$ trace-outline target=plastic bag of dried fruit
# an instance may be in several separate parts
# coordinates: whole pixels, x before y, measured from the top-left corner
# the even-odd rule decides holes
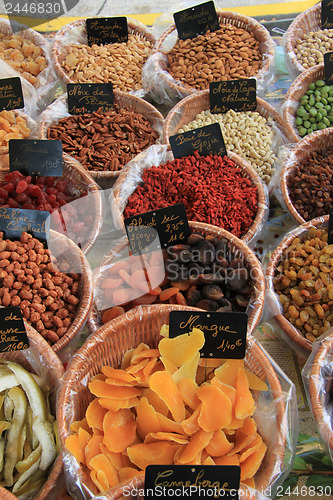
[[[143,490],[145,467],[154,463],[206,465],[240,465],[242,488],[250,487],[253,494],[244,498],[273,498],[289,471],[293,461],[298,431],[298,418],[295,389],[293,384],[264,350],[253,338],[248,340],[245,360],[200,359],[199,352],[204,343],[204,334],[198,329],[174,339],[168,339],[169,312],[173,310],[193,310],[188,307],[162,305],[158,308],[153,306],[140,307],[110,322],[89,338],[83,347],[74,355],[63,378],[58,401],[59,434],[64,453],[64,466],[69,492],[76,499],[98,498],[109,499]],[[244,381],[250,416],[244,417],[249,411],[234,406],[234,418],[232,412],[233,404],[237,405],[237,393]],[[114,405],[109,398],[116,386],[119,399]],[[185,408],[188,416],[196,412],[197,424],[192,429],[194,417],[185,419]],[[130,394],[134,395],[124,410],[123,397]],[[194,402],[188,399],[190,386],[198,399]],[[216,396],[208,401],[202,393],[207,391]],[[209,414],[215,415],[213,423],[208,423]],[[216,411],[223,399],[223,409]],[[226,386],[230,392],[221,394]],[[193,453],[198,460],[190,460]],[[218,430],[222,424],[224,431]]]
[[[53,100],[58,82],[51,60],[49,42],[39,33],[32,29],[23,29],[13,33],[9,21],[5,19],[0,19],[0,50],[1,54],[0,69],[2,78],[19,76],[21,80],[25,105],[25,110],[29,115],[34,116],[44,109]]]
[[[312,351],[302,371],[302,376],[308,400],[323,446],[333,463],[333,329],[331,328],[314,342]]]
[[[209,88],[209,82],[213,80],[217,81],[226,79],[255,77],[257,81],[257,91],[259,95],[264,96],[266,90],[274,78],[275,43],[266,28],[254,19],[234,12],[217,11],[220,27],[227,25],[227,36],[234,39],[232,46],[223,39],[221,28],[217,36],[213,32],[179,44],[176,29],[174,24],[169,25],[158,38],[153,51],[149,57],[143,68],[143,84],[145,90],[157,103],[171,105],[190,94]],[[153,29],[159,34],[160,30],[159,21],[164,28],[165,19],[169,19],[171,14],[202,2],[191,2],[181,3],[170,12],[158,18]],[[223,56],[211,56],[212,52],[223,52]],[[232,48],[237,59],[233,59],[229,53]],[[206,35],[205,45],[203,40]]]

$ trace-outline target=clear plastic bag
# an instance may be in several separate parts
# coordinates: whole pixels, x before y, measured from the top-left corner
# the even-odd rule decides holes
[[[331,328],[314,342],[312,351],[302,371],[302,377],[307,397],[323,447],[333,463],[333,387],[332,383],[333,379],[333,329]]]
[[[15,33],[31,41],[36,45],[42,48],[45,57],[47,61],[47,67],[38,74],[35,86],[30,83],[18,72],[13,69],[9,64],[0,59],[0,69],[2,78],[16,77],[20,77],[22,88],[25,106],[23,110],[30,116],[35,117],[53,101],[58,82],[51,59],[49,42],[39,33],[31,29],[23,29],[20,33]],[[12,31],[9,21],[5,19],[0,19],[0,32],[11,35]]]
[[[85,344],[74,356],[62,381],[58,402],[58,418],[60,423],[60,437],[63,448],[64,466],[69,493],[76,499],[111,499],[137,488],[143,490],[143,476],[117,486],[102,495],[98,493],[89,476],[89,472],[84,466],[79,464],[66,448],[65,442],[70,433],[70,426],[74,421],[83,419],[88,404],[93,401],[88,386],[93,375],[100,373],[102,365],[109,365],[118,368],[127,350],[144,342],[152,347],[156,347],[160,338],[159,332],[162,325],[168,322],[169,310],[186,309],[183,307],[162,305],[158,308],[151,306],[137,308],[109,323],[89,338]],[[256,492],[252,498],[273,498],[277,488],[284,480],[292,466],[298,433],[298,416],[295,389],[293,384],[264,350],[253,338],[249,336],[245,361],[245,366],[267,383],[269,389],[263,392],[254,391],[253,395],[257,408],[254,415],[258,430],[268,447],[263,464],[255,476]]]
[[[174,79],[168,71],[168,60],[167,53],[171,50],[178,40],[176,28],[173,23],[160,35],[155,45],[155,49],[150,55],[143,68],[143,86],[145,90],[152,99],[159,104],[173,105],[178,101],[190,94],[199,92],[197,89],[186,86],[180,81]],[[254,19],[233,12],[221,11],[217,11],[218,16],[221,24],[233,24],[247,30],[260,40],[260,50],[263,56],[263,67],[255,77],[257,82],[257,91],[259,95],[264,96],[269,84],[273,82],[274,74],[275,43],[264,26]],[[170,18],[170,13],[163,16],[161,20],[158,19],[154,27],[155,32],[160,32],[159,22],[164,23],[166,18]],[[192,5],[197,4],[197,2],[190,2],[173,8],[172,12],[176,12]]]

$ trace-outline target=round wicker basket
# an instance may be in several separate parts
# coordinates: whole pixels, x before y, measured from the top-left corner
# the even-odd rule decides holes
[[[164,122],[164,117],[153,105],[142,99],[129,93],[114,89],[114,103],[119,106],[120,109],[124,109],[138,113],[141,113],[149,122],[154,130],[156,130],[161,136]],[[39,137],[42,139],[48,139],[48,128],[52,125],[57,123],[59,119],[52,119],[52,107],[57,105],[58,102],[67,107],[67,94],[64,94],[54,103],[50,107],[50,119],[47,121],[42,121],[39,126]],[[112,180],[116,180],[121,171],[97,171],[89,170],[89,174],[97,183],[103,181]],[[47,113],[47,109],[44,113]]]
[[[205,235],[213,235],[220,239],[224,238],[229,241],[231,251],[239,250],[242,254],[246,265],[252,278],[253,286],[253,296],[251,301],[253,305],[250,309],[248,315],[248,331],[251,335],[258,325],[263,311],[265,290],[265,281],[261,265],[252,250],[241,240],[230,233],[224,230],[211,225],[191,221],[189,224],[191,231],[199,231]],[[101,271],[94,276],[95,280],[95,292],[103,280],[103,266],[109,266],[113,262],[116,250],[111,254],[105,256],[101,264]],[[91,333],[95,333],[101,325],[100,316],[95,305],[94,305],[88,321],[88,327]],[[120,251],[125,245],[124,243],[119,250]]]
[[[264,185],[256,170],[246,161],[234,153],[228,151],[228,157],[244,172],[244,176],[248,178],[252,181],[253,185],[257,187],[258,193],[258,210],[255,218],[247,233],[242,236],[241,239],[248,244],[255,239],[257,235],[266,221],[268,215],[267,211],[269,202],[266,198],[266,193]],[[143,169],[133,177],[132,167],[125,166],[123,169],[114,186],[114,197],[122,213],[127,204],[128,199],[130,195],[136,188],[136,184],[131,185],[133,182],[137,183],[139,175],[141,176]],[[132,180],[130,186],[128,180],[128,179]]]
[[[13,110],[15,115],[22,118],[26,121],[27,126],[34,131],[36,131],[37,124],[36,123],[32,118],[22,111],[17,109],[18,110]],[[9,147],[8,145],[7,145],[0,146],[0,156],[4,155],[9,153]],[[0,174],[1,176],[1,171]]]
[[[319,3],[304,11],[297,16],[290,25],[284,36],[284,49],[286,65],[289,72],[294,77],[306,70],[299,61],[295,53],[295,49],[298,43],[303,37],[304,34],[321,30],[321,3]]]
[[[301,73],[290,86],[285,98],[282,110],[283,115],[283,119],[288,136],[291,142],[297,143],[301,138],[298,133],[295,123],[296,114],[299,106],[299,102],[301,98],[307,91],[310,84],[316,82],[317,80],[324,79],[324,65],[322,64],[309,69]]]
[[[107,364],[118,368],[125,352],[143,342],[155,348],[160,340],[160,327],[169,321],[169,311],[174,310],[193,310],[193,308],[183,306],[162,305],[136,309],[111,321],[98,330],[96,334],[92,335],[71,362],[63,379],[63,384],[59,392],[57,417],[59,422],[59,430],[61,445],[65,450],[65,442],[70,433],[70,426],[72,422],[83,418],[87,407],[92,398],[88,388],[89,380],[100,371],[102,365]],[[249,339],[245,363],[248,369],[264,380],[269,386],[269,390],[273,399],[275,426],[275,430],[264,461],[255,477],[256,488],[261,491],[268,487],[275,480],[284,458],[286,438],[286,409],[283,399],[283,394],[280,383],[269,360],[258,344]],[[94,494],[98,493],[85,467],[79,466],[77,475],[80,482]],[[112,489],[103,495],[108,499],[115,499],[121,496],[127,483]],[[135,486],[142,487],[144,478],[139,477]]]
[[[266,284],[267,290],[274,291],[273,279],[274,279],[276,269],[281,261],[284,250],[290,245],[294,238],[306,234],[311,227],[321,228],[322,227],[327,227],[329,216],[324,216],[313,220],[301,225],[292,231],[285,237],[272,254],[269,260],[266,271]],[[286,336],[286,340],[292,349],[306,357],[308,356],[312,349],[312,342],[304,337],[302,333],[285,318],[283,314],[278,314],[274,316],[276,321]]]
[[[62,67],[62,63],[64,59],[65,55],[63,48],[63,38],[67,36],[73,30],[80,28],[80,34],[78,42],[79,43],[87,44],[87,38],[85,26],[85,19],[80,19],[64,25],[56,34],[53,40],[52,49],[52,58],[56,72],[61,80],[66,83],[76,83],[67,74]],[[134,19],[127,18],[128,33],[140,36],[142,38],[148,41],[153,45],[155,44],[156,40],[155,36],[141,23],[137,23]]]
[[[252,18],[230,11],[218,11],[217,13],[220,24],[229,24],[248,31],[253,34],[256,39],[260,42],[260,50],[267,55],[263,61],[263,65],[256,78],[264,79],[267,75],[271,68],[274,60],[275,50],[275,44],[269,33],[259,22]],[[199,90],[187,86],[171,77],[168,71],[167,62],[156,60],[154,66],[154,70],[158,77],[157,81],[161,80],[162,86],[166,88],[168,94],[173,101],[175,97],[179,100]],[[165,30],[157,40],[153,52],[165,53],[163,46],[170,35],[174,37],[177,34],[175,25],[173,23]]]
[[[290,198],[288,186],[290,176],[297,171],[301,163],[313,152],[322,151],[333,147],[333,132],[332,128],[317,131],[305,137],[299,142],[295,146],[292,152],[285,161],[282,168],[280,178],[280,187],[285,206],[290,214],[299,225],[307,222],[296,209],[291,199]]]
[[[313,362],[309,379],[309,393],[311,409],[315,420],[319,429],[319,431],[324,442],[329,449],[331,456],[333,455],[333,432],[332,425],[325,409],[325,404],[326,388],[323,387],[323,381],[322,370],[325,369],[325,360],[329,357],[333,358],[333,338],[331,334],[323,340]]]
[[[25,323],[27,334],[29,341],[30,347],[29,351],[34,353],[47,369],[48,377],[48,381],[52,387],[57,387],[60,379],[64,372],[63,366],[60,360],[48,343],[29,325]],[[38,494],[34,498],[34,500],[44,500],[56,485],[62,469],[62,456],[59,454],[50,470],[47,480]],[[7,353],[1,353],[0,358],[8,359],[21,365],[29,371],[35,372],[33,368],[29,363],[23,351],[16,351]],[[3,487],[0,487],[0,498],[4,500],[17,500],[16,496]],[[56,393],[51,401],[52,410],[54,415],[56,410]]]

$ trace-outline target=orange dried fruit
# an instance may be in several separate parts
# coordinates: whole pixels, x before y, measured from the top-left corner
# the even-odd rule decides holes
[[[176,422],[173,420],[160,413],[157,413],[157,416],[161,429],[162,432],[172,432],[180,434],[184,434],[183,428],[182,427],[180,423]]]
[[[164,338],[159,341],[159,350],[162,357],[169,359],[172,363],[178,367],[191,361],[196,356],[198,352],[203,346],[205,342],[204,333],[200,330],[195,328],[188,334],[183,334],[173,338]]]
[[[175,383],[174,382],[170,373],[166,371],[156,372],[152,374],[149,380],[149,385],[150,389],[154,391],[165,403],[170,411],[173,417],[176,422],[182,422],[185,417],[185,409],[184,405],[183,400]]]
[[[197,394],[202,403],[200,413],[198,418],[198,422],[201,428],[208,432],[218,430],[222,428],[226,428],[231,421],[232,415],[232,406],[229,398],[218,387],[211,385],[204,385],[198,388]]]
[[[90,460],[95,456],[100,454],[101,450],[100,446],[103,440],[103,436],[101,435],[93,435],[86,446],[84,452],[85,458],[85,462],[88,467],[90,467]]]
[[[155,433],[162,430],[157,414],[154,408],[148,401],[146,397],[141,397],[139,403],[137,407],[137,416],[136,420],[137,424],[137,431],[139,436],[143,441],[147,434],[151,432]]]
[[[139,467],[141,469],[145,469],[148,465],[171,464],[173,463],[174,457],[179,446],[180,445],[168,442],[161,441],[153,443],[147,444],[141,443],[130,446],[127,449],[128,456],[132,463]]]
[[[142,475],[142,472],[141,472],[136,469],[132,467],[125,467],[121,469],[120,469],[118,473],[119,473],[119,477],[120,483],[127,482],[140,475]]]
[[[133,387],[124,387],[126,386],[121,387],[113,386],[105,382],[98,380],[96,380],[89,383],[89,389],[95,396],[103,398],[118,399],[129,399],[136,396],[139,396],[141,393],[140,389]]]
[[[116,469],[110,462],[107,457],[103,454],[99,454],[92,458],[90,462],[90,467],[97,472],[97,476],[100,471],[104,472],[108,485],[107,490],[119,484],[119,477]]]
[[[234,455],[232,456],[228,456],[214,457],[215,464],[218,465],[234,465],[239,466],[239,459],[238,455]]]
[[[237,399],[236,401],[235,412],[236,417],[240,419],[245,418],[253,414],[255,407],[255,403],[251,393],[249,389],[249,384],[248,379],[243,368],[239,368],[238,371],[238,375],[236,383]]]
[[[253,442],[257,434],[256,431],[256,426],[254,420],[250,417],[246,419],[243,426],[235,431],[235,436],[236,436],[234,448],[227,455],[232,455],[241,452]]]
[[[90,476],[92,480],[99,490],[101,492],[106,491],[109,489],[109,485],[105,474],[103,471],[99,471],[98,474],[95,470],[91,470],[90,472]]]
[[[195,410],[200,403],[200,401],[197,395],[198,386],[195,381],[195,380],[191,378],[186,377],[181,379],[177,386],[179,390],[185,404],[193,410]]]
[[[137,406],[140,400],[136,397],[132,397],[134,398],[126,399],[116,399],[100,398],[98,399],[100,406],[107,410],[111,410],[115,412],[119,410],[119,409],[130,408]]]
[[[134,289],[138,289],[144,292],[144,293],[148,293],[149,292],[149,288],[146,276],[143,270],[137,270],[135,271],[134,271],[130,278],[130,286]]]
[[[65,443],[66,447],[72,454],[74,456],[78,463],[84,463],[85,456],[84,455],[84,451],[80,446],[78,434],[75,434],[71,435],[67,438]]]
[[[109,379],[119,380],[119,382],[126,382],[134,385],[136,381],[134,377],[126,371],[122,369],[117,369],[110,366],[103,366],[102,369],[102,373]]]
[[[247,377],[249,384],[249,388],[253,390],[266,391],[268,390],[268,387],[266,383],[261,379],[251,372],[246,369],[245,368],[245,373]]]
[[[200,353],[198,352],[191,361],[182,365],[177,371],[172,374],[172,377],[177,386],[183,378],[192,378],[194,381],[196,377],[196,373],[198,365],[200,358]]]
[[[105,415],[107,412],[100,404],[98,399],[94,399],[89,405],[86,411],[86,417],[88,425],[92,428],[96,428],[102,430],[103,430],[103,422]]]
[[[153,442],[162,441],[168,441],[180,444],[186,444],[189,442],[187,437],[183,435],[177,433],[169,432],[159,432],[153,433],[151,432],[146,435],[144,442],[148,444]]]
[[[123,461],[122,453],[117,453],[111,452],[103,442],[100,445],[100,449],[102,454],[104,454],[108,458],[110,462],[118,471],[124,466]]]
[[[243,449],[240,455],[240,462],[242,462],[244,461],[261,446],[262,442],[263,442],[261,437],[258,433],[255,437],[255,438],[247,447]]]
[[[134,348],[132,348],[125,352],[125,353],[123,356],[123,358],[121,364],[121,369],[124,370],[125,370],[130,366],[132,357],[134,353]]]
[[[266,445],[262,442],[258,449],[253,453],[244,461],[240,463],[241,471],[241,481],[249,478],[253,477],[259,468],[261,464],[267,449]]]
[[[189,417],[181,422],[181,425],[185,434],[190,435],[194,434],[196,432],[200,429],[200,424],[199,426],[198,419],[200,414],[201,408],[201,404],[200,404]]]
[[[146,397],[149,403],[153,406],[155,410],[163,415],[167,416],[169,411],[168,408],[164,402],[158,395],[158,394],[153,391],[149,388],[142,388],[142,397]]]
[[[133,354],[131,362],[133,364],[137,363],[147,358],[158,358],[160,355],[159,349],[149,349],[151,348],[144,350],[135,354]]]
[[[211,457],[207,457],[203,462],[202,460],[202,465],[216,465],[214,461]]]
[[[244,480],[243,478],[242,482],[249,487],[254,489],[255,487],[255,482],[253,477],[251,478],[246,479]]]
[[[73,432],[78,432],[79,428],[81,427],[85,429],[86,431],[90,433],[91,431],[91,429],[87,422],[87,420],[85,417],[84,419],[77,421],[73,422],[70,426],[70,430]]]
[[[179,463],[188,463],[195,459],[199,453],[201,455],[202,450],[207,446],[213,436],[213,432],[207,432],[200,428],[196,433],[191,436],[189,443],[185,447],[182,453],[178,459]]]
[[[103,442],[111,452],[117,453],[124,451],[126,447],[133,443],[136,436],[136,428],[137,426],[134,415],[129,409],[123,409],[116,412],[110,411],[106,414],[103,424],[104,432]]]
[[[165,369],[166,370],[172,374],[176,372],[177,370],[177,366],[171,361],[168,358],[162,357],[160,358],[162,362]]]
[[[229,442],[225,434],[222,429],[214,432],[211,441],[207,444],[206,448],[205,448],[209,455],[213,457],[221,456],[227,454],[234,446],[233,442]]]
[[[83,451],[91,438],[92,437],[90,433],[88,433],[85,429],[81,428],[80,428],[78,432],[78,437],[79,445]]]
[[[236,388],[236,383],[238,375],[238,369],[244,367],[244,360],[232,359],[228,359],[223,365],[215,370],[215,376],[222,382],[235,388]]]

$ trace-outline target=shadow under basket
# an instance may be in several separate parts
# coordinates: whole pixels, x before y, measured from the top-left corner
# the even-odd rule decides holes
[[[83,418],[88,405],[93,399],[88,388],[88,383],[93,376],[99,373],[103,364],[118,368],[125,352],[143,342],[156,349],[160,338],[160,329],[163,324],[169,324],[169,312],[173,310],[194,310],[185,306],[162,305],[138,308],[109,322],[92,335],[72,360],[63,379],[63,384],[59,393],[58,408],[59,433],[62,446],[65,450],[65,442],[70,433],[70,426],[72,422]],[[261,491],[268,487],[278,476],[282,467],[285,453],[287,419],[286,418],[286,408],[280,383],[268,358],[258,344],[249,337],[245,362],[246,367],[267,383],[270,401],[274,408],[274,429],[269,436],[272,440],[269,444],[263,463],[255,476],[256,488]],[[84,489],[91,491],[92,495],[97,495],[97,489],[90,479],[89,471],[85,468],[78,465],[74,459],[65,452],[64,460],[67,473],[67,478],[70,482],[81,483]],[[144,478],[140,476],[134,482],[124,483],[103,494],[106,499],[115,499],[124,494],[124,487],[142,487]],[[77,464],[78,469],[75,478],[69,478],[71,461]],[[265,408],[268,396],[265,391]],[[257,404],[261,405],[258,399]]]

